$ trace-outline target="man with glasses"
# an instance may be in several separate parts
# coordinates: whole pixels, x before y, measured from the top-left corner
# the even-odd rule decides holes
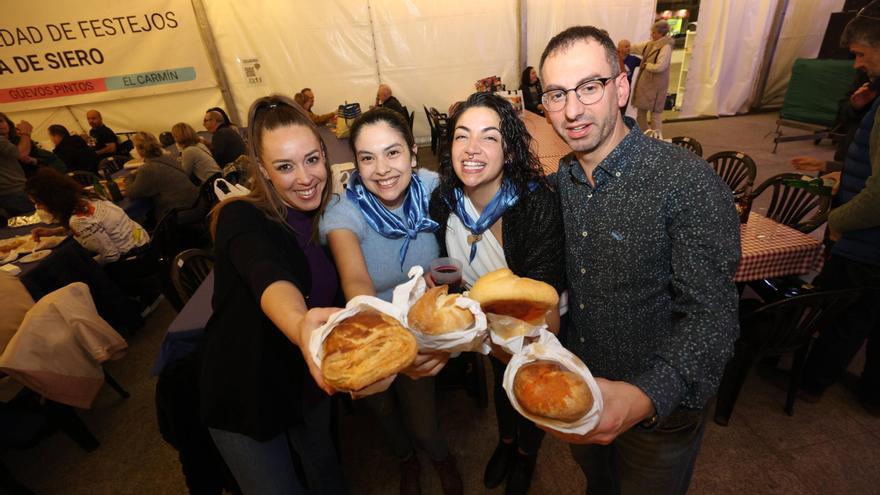
[[[571,444],[572,453],[586,475],[590,495],[609,493],[686,493],[703,433],[707,403],[714,394],[738,334],[738,293],[732,280],[740,255],[739,224],[730,190],[703,160],[684,149],[643,135],[635,122],[619,113],[630,94],[626,74],[620,71],[616,48],[606,32],[588,25],[566,29],[551,40],[541,57],[542,101],[554,129],[574,150],[560,161],[556,181],[564,219],[570,319],[565,345],[582,359],[597,378],[605,405],[597,427],[582,437],[552,433]]]

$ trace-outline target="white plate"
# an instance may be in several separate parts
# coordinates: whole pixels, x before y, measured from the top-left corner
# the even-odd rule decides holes
[[[39,250],[41,251],[36,251],[22,257],[17,261],[20,263],[28,263],[38,261],[43,259],[51,254],[51,250]]]

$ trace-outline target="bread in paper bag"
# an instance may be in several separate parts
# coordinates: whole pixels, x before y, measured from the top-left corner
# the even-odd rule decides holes
[[[411,334],[401,323],[401,314],[392,304],[371,296],[357,296],[349,301],[345,309],[331,316],[326,323],[311,334],[309,345],[309,351],[313,360],[320,369],[326,382],[340,391],[355,392],[360,396],[381,392],[392,383],[385,379],[403,370],[413,362],[417,353],[417,345]]]
[[[399,285],[393,291],[393,305],[405,316],[404,323],[412,332],[422,351],[442,351],[451,353],[472,351],[487,354],[490,350],[487,340],[487,325],[486,316],[476,301],[461,295],[448,293],[443,286],[427,289],[421,266],[413,266],[408,273],[410,280]]]
[[[562,346],[554,334],[542,329],[537,340],[512,356],[504,375],[502,384],[513,407],[521,414],[535,423],[567,434],[584,435],[597,425],[604,405],[598,385],[586,365],[576,356]],[[539,380],[528,387],[531,380]],[[581,384],[586,384],[587,392]]]
[[[546,313],[559,305],[559,297],[554,288],[548,284],[537,280],[516,276],[511,270],[504,268],[485,274],[476,281],[468,296],[479,302],[487,317],[492,342],[511,354],[517,354],[527,343],[527,339],[537,337],[540,331],[547,328],[546,321]]]

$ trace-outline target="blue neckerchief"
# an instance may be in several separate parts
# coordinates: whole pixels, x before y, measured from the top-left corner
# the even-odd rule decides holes
[[[346,192],[347,197],[357,205],[370,227],[385,238],[396,239],[403,237],[404,241],[399,253],[401,268],[402,269],[410,241],[416,238],[420,231],[434,232],[439,228],[439,224],[431,219],[428,214],[429,197],[417,173],[413,172],[403,205],[404,220],[388,210],[377,197],[366,189],[358,172],[354,171]]]
[[[466,229],[470,231],[472,235],[467,237],[471,247],[468,262],[472,262],[476,254],[477,243],[481,238],[483,233],[493,225],[507,210],[518,202],[519,196],[513,183],[508,179],[504,179],[501,186],[492,199],[485,208],[478,219],[474,221],[467,212],[464,201],[464,195],[460,187],[453,189],[456,204],[447,206],[457,215]],[[531,182],[527,188],[528,192],[534,191],[537,187],[537,183]]]

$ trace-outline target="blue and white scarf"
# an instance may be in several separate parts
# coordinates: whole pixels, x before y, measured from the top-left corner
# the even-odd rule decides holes
[[[385,238],[394,239],[405,238],[399,253],[400,263],[402,269],[410,241],[416,238],[420,232],[435,232],[439,227],[438,223],[432,220],[428,215],[429,195],[417,174],[413,172],[403,205],[403,219],[388,210],[375,195],[366,189],[358,172],[354,171],[346,192],[347,197],[357,205],[369,226]]]
[[[501,186],[492,199],[484,209],[476,221],[467,213],[464,201],[464,194],[461,188],[455,188],[453,192],[455,199],[455,205],[448,205],[453,213],[457,215],[466,229],[471,232],[467,240],[471,247],[469,257],[469,262],[473,262],[477,249],[477,244],[482,238],[482,234],[492,226],[508,209],[516,204],[520,197],[512,181],[504,179]],[[537,183],[531,183],[527,186],[529,193],[537,188]]]

